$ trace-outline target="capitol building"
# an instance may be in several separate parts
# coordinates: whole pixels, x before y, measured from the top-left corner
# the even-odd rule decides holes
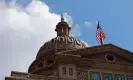
[[[63,16],[61,16],[61,21],[56,25],[56,29],[55,30],[57,34],[57,36],[48,41],[43,44],[42,45],[39,50],[34,61],[33,61],[29,67],[28,72],[26,72],[12,71],[10,76],[9,77],[5,77],[5,80],[133,80],[133,56],[132,52],[128,51],[117,46],[113,44],[106,44],[94,46],[89,46],[85,43],[84,42],[69,35],[71,28],[68,24],[69,23],[65,22]]]

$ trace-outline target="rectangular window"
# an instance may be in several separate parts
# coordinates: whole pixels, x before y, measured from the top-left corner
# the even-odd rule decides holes
[[[103,73],[103,80],[114,80],[112,78],[112,74],[108,73]]]
[[[133,76],[130,76],[128,75],[126,80],[133,80]]]
[[[69,68],[69,75],[73,76],[73,68]]]
[[[62,74],[65,75],[66,75],[66,67],[62,67]]]
[[[91,80],[101,80],[100,73],[101,72],[91,72],[90,76],[91,78]]]
[[[115,80],[125,80],[124,75],[116,74],[115,75]]]

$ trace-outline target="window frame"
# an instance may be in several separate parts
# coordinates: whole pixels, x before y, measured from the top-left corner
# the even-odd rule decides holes
[[[76,75],[76,69],[75,65],[71,64],[61,64],[58,66],[59,72],[59,76],[63,78],[67,78],[76,79],[77,78]],[[62,71],[63,73],[62,68],[62,67],[66,67],[66,75],[63,75]],[[69,68],[72,68],[73,71],[71,72],[74,74],[70,75],[69,74]]]
[[[69,76],[73,76],[73,68],[69,68],[69,72],[68,70],[69,73]]]
[[[67,75],[67,68],[66,67],[62,67],[62,75]]]

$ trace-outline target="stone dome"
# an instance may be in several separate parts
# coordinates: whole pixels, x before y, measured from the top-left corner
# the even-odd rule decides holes
[[[58,36],[50,40],[43,45],[38,52],[37,56],[39,56],[39,55],[47,53],[53,51],[58,51],[71,50],[83,48],[87,47],[86,43],[84,43],[84,42],[77,39],[71,36]]]
[[[37,54],[37,57],[41,56],[41,55],[49,53],[54,51],[57,52],[61,51],[70,50],[79,49],[87,47],[86,43],[84,43],[84,42],[77,39],[71,36],[69,36],[69,34],[71,27],[69,27],[68,23],[64,21],[64,19],[62,15],[61,18],[61,22],[60,22],[56,25],[56,29],[55,30],[57,33],[57,37],[54,38],[46,42],[40,49]]]
[[[61,15],[61,20],[56,26],[56,27],[55,31],[57,32],[57,36],[54,38],[53,38],[45,43],[44,44],[39,50],[37,54],[36,58],[30,66],[28,70],[29,73],[44,74],[37,71],[40,71],[42,69],[47,69],[47,67],[51,65],[53,62],[54,57],[57,52],[70,50],[81,49],[87,47],[88,47],[87,44],[82,41],[80,41],[80,40],[73,37],[69,35],[71,27],[69,27],[68,23],[64,21],[63,15],[62,17]]]

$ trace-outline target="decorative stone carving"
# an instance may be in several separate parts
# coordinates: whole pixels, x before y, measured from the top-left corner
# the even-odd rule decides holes
[[[88,80],[88,71],[86,71],[78,70],[77,73],[77,80]]]
[[[82,43],[78,40],[76,40],[76,43],[79,45]]]
[[[73,38],[69,37],[67,38],[69,43],[70,41],[72,43],[73,42]]]
[[[55,51],[55,48],[58,52],[58,49],[63,50],[67,50],[65,49],[70,50],[68,49],[72,50],[75,49],[79,49],[83,48],[88,47],[85,43],[73,37],[69,36],[57,36],[57,37],[52,39],[44,44],[42,47],[43,48],[39,48],[42,50],[39,51],[37,56],[38,56],[45,53],[49,53],[51,51]]]

